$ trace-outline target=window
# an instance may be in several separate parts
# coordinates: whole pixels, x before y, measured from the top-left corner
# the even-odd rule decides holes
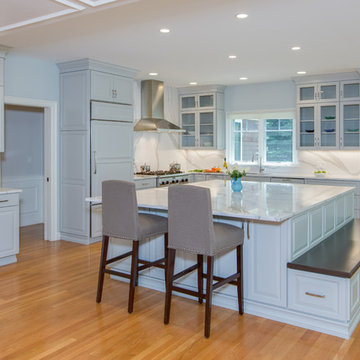
[[[255,114],[232,114],[228,120],[227,135],[227,157],[230,162],[251,163],[259,160],[259,156],[261,156],[265,164],[272,165],[286,164],[294,162],[294,121],[295,113],[286,111],[288,112],[266,112]]]

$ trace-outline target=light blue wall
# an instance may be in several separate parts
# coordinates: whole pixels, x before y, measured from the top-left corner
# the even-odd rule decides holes
[[[44,115],[43,110],[24,107],[12,106],[5,106],[5,151],[2,157],[2,173],[3,179],[9,177],[36,176],[43,176],[44,170]]]
[[[246,111],[249,110],[295,109],[296,103],[296,89],[295,84],[291,81],[283,81],[281,82],[276,82],[262,83],[243,85],[227,86],[225,90],[225,108],[226,112]]]
[[[53,62],[45,61],[40,59],[25,57],[17,55],[12,55],[11,53],[6,57],[5,64],[5,96],[10,96],[30,98],[55,101],[59,101],[59,71],[57,65]]]

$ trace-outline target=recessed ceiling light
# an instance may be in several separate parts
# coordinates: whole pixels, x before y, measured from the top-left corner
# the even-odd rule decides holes
[[[150,71],[149,76],[156,76],[159,74],[155,72],[151,72]]]
[[[302,75],[306,74],[306,71],[298,71],[297,73],[298,75]]]
[[[235,55],[229,55],[228,58],[231,59],[235,59],[238,57]]]
[[[171,31],[169,30],[171,29],[164,28],[160,29],[160,32],[163,33],[168,33]]]
[[[243,80],[248,80],[248,78],[246,77],[241,77],[238,79]]]
[[[299,46],[295,46],[291,48],[291,50],[296,51],[301,50],[301,47]]]
[[[193,85],[197,85],[197,82],[191,82],[188,84]]]
[[[240,13],[235,16],[239,19],[244,19],[248,17],[248,14],[242,13]]]

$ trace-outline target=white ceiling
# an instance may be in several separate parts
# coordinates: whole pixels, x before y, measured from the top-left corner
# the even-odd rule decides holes
[[[102,6],[103,0],[31,0],[0,0],[0,44],[11,46],[13,52],[58,62],[87,57],[134,68],[140,70],[139,78],[148,78],[148,72],[159,72],[158,78],[174,85],[186,85],[191,81],[196,81],[200,84],[239,84],[290,79],[301,69],[311,74],[351,71],[360,67],[359,20],[360,0],[116,0]],[[4,27],[12,24],[32,21],[35,23],[3,31]],[[250,16],[244,20],[234,18],[238,12],[245,12]],[[162,34],[158,31],[164,26],[172,30],[169,34]],[[302,46],[302,51],[294,52],[290,48],[295,45]],[[235,60],[227,59],[229,54],[235,54],[239,57]],[[246,82],[238,80],[242,75],[249,78]],[[54,18],[40,21],[49,16]]]

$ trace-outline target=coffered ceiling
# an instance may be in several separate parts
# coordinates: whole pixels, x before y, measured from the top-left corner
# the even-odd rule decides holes
[[[158,73],[158,78],[174,85],[186,85],[193,81],[199,84],[240,84],[266,81],[287,80],[296,75],[297,71],[306,71],[308,75],[323,73],[350,71],[360,67],[360,48],[359,43],[360,23],[358,19],[360,4],[359,0],[157,0],[0,0],[0,44],[12,47],[12,53],[51,60],[55,62],[87,57],[139,69],[139,78],[148,78],[150,72]],[[248,14],[247,19],[237,19],[235,15],[242,12]],[[291,51],[292,46],[301,46],[301,51]],[[170,33],[161,33],[160,28],[168,28]],[[229,59],[228,55],[236,55],[236,59]],[[249,79],[239,81],[240,77]]]

